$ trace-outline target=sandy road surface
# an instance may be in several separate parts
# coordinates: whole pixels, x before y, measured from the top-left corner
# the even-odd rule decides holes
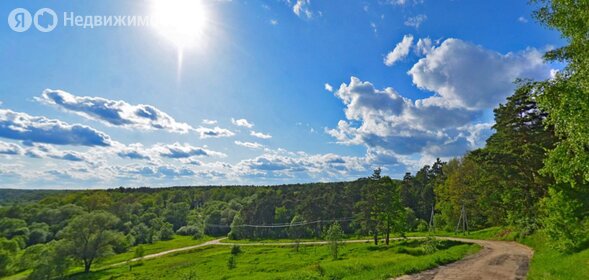
[[[483,247],[479,253],[469,256],[462,260],[447,265],[412,275],[396,278],[396,280],[436,280],[440,279],[449,280],[515,280],[526,279],[530,259],[534,252],[528,247],[515,242],[499,241],[476,240],[455,238],[445,238],[443,239],[454,240],[467,243],[474,243]]]

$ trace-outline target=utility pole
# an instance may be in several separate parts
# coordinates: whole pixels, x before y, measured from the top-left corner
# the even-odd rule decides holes
[[[458,223],[456,227],[455,232],[458,232],[459,228],[462,227],[462,231],[466,233],[468,233],[468,220],[467,215],[464,204],[462,204],[461,213],[459,218]]]
[[[434,205],[432,205],[432,209],[430,217],[430,220],[428,225],[430,233],[431,232],[435,232],[435,228],[434,215]]]

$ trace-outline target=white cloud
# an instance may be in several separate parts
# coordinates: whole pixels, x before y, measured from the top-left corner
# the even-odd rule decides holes
[[[333,88],[329,83],[325,83],[324,86],[325,90],[331,92],[333,92]]]
[[[413,101],[402,96],[390,87],[382,90],[375,89],[373,85],[368,82],[363,82],[353,76],[348,85],[342,84],[335,94],[346,105],[345,114],[347,120],[340,120],[336,129],[327,129],[326,132],[336,139],[340,144],[351,145],[364,145],[367,149],[367,159],[369,163],[388,165],[400,164],[411,165],[413,157],[447,157],[459,155],[470,149],[478,147],[482,142],[479,138],[488,136],[489,127],[477,126],[472,124],[473,120],[481,115],[481,111],[475,111],[463,108],[454,108],[442,106],[438,104],[424,104],[421,100]]]
[[[87,126],[79,124],[75,124],[71,125],[56,119],[51,119],[41,116],[32,116],[25,113],[14,112],[10,110],[0,109],[0,137],[17,140],[60,145],[100,146],[108,146],[112,145],[112,141],[109,136],[104,133]]]
[[[260,149],[264,148],[264,145],[261,144],[256,142],[250,142],[234,141],[235,144],[239,146],[241,146],[252,149]]]
[[[412,5],[419,4],[420,4],[424,2],[424,0],[385,0],[385,4],[386,3],[398,6],[404,6],[410,4],[414,4]]]
[[[425,38],[420,38],[416,44],[415,47],[415,52],[419,55],[426,55],[432,51],[435,47],[432,41],[429,37]]]
[[[518,18],[518,22],[523,23],[528,23],[528,21],[525,17],[521,16]]]
[[[259,132],[254,131],[250,131],[250,135],[258,138],[264,139],[268,139],[272,138],[272,136],[268,134],[266,134]]]
[[[302,17],[309,19],[313,17],[313,13],[310,8],[311,1],[309,0],[296,0],[296,1],[292,7],[293,11],[297,16]]]
[[[232,124],[242,127],[251,128],[255,125],[254,124],[249,122],[247,119],[236,119],[232,118],[231,120]]]
[[[409,17],[405,20],[404,25],[418,29],[421,25],[421,24],[427,20],[427,16],[423,14],[421,14],[413,17]]]
[[[414,84],[421,89],[432,91],[438,95],[424,100],[422,104],[442,103],[452,107],[462,107],[471,109],[492,108],[504,100],[507,96],[511,95],[514,89],[514,80],[518,78],[530,78],[543,79],[548,77],[549,69],[543,60],[542,52],[531,48],[520,52],[503,54],[457,39],[446,39],[439,47],[434,49],[416,63],[407,73],[411,76]]]
[[[187,158],[196,157],[226,157],[227,155],[223,153],[210,150],[205,147],[196,147],[186,144],[175,143],[173,144],[158,144],[153,146],[152,150],[160,155],[160,156],[173,159]]]
[[[274,19],[271,19],[270,22],[271,25],[278,25],[279,24],[278,20]]]
[[[218,123],[217,120],[215,120],[203,119],[202,123],[206,125],[214,125]]]
[[[201,139],[212,138],[231,137],[235,135],[235,133],[227,129],[221,128],[217,126],[213,128],[201,127],[200,127],[194,130],[199,134],[199,135]]]
[[[512,82],[518,78],[546,78],[550,71],[543,62],[541,52],[531,49],[516,53],[501,54],[457,39],[447,39],[436,48],[428,37],[418,41],[415,52],[426,56],[415,64],[408,73],[417,87],[432,91],[434,95],[422,99],[412,100],[404,97],[391,88],[377,89],[370,83],[352,77],[349,84],[342,84],[335,94],[345,105],[345,120],[340,120],[335,129],[326,129],[327,133],[336,139],[338,143],[348,145],[364,145],[367,149],[367,160],[372,163],[389,164],[401,163],[408,166],[416,166],[437,157],[446,158],[460,155],[469,150],[482,146],[492,131],[492,124],[484,122],[483,115],[488,113],[508,96],[512,94],[515,86]]]
[[[408,55],[414,39],[412,35],[405,35],[402,40],[402,41],[398,43],[392,51],[388,53],[384,60],[384,64],[388,66],[393,66],[397,61],[401,60],[407,56]]]
[[[147,130],[164,130],[176,133],[186,133],[193,129],[191,126],[185,123],[178,122],[173,118],[164,112],[153,106],[141,104],[133,105],[121,100],[111,100],[99,97],[77,96],[61,90],[57,90],[45,89],[40,97],[34,98],[39,102],[57,107],[63,110],[77,114],[88,119],[96,120],[111,126],[118,126],[128,128]]]
[[[0,154],[9,155],[21,155],[24,153],[24,149],[20,146],[16,144],[12,143],[8,143],[6,142],[0,141]]]

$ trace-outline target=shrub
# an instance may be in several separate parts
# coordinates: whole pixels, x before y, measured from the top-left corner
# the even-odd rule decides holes
[[[178,229],[176,232],[178,235],[189,236],[193,236],[194,239],[199,239],[203,237],[204,235],[203,228],[199,226],[195,225],[187,225],[189,226],[184,226]]]
[[[228,260],[227,265],[227,266],[229,269],[233,269],[236,268],[236,257],[233,255],[231,255]]]
[[[240,246],[238,245],[233,245],[231,249],[231,254],[233,255],[237,255],[241,253],[242,251]]]
[[[578,213],[582,207],[582,203],[564,192],[550,188],[548,196],[542,201],[545,214],[542,220],[543,226],[543,230],[546,235],[551,241],[550,243],[553,248],[562,252],[571,252],[579,249],[589,241],[589,230],[587,226],[589,223],[588,219],[583,220]]]

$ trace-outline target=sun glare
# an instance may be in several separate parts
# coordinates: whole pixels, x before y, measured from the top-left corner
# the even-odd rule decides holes
[[[160,34],[176,46],[181,51],[187,48],[198,46],[203,37],[207,22],[207,14],[201,0],[152,0],[151,12],[156,28]]]

